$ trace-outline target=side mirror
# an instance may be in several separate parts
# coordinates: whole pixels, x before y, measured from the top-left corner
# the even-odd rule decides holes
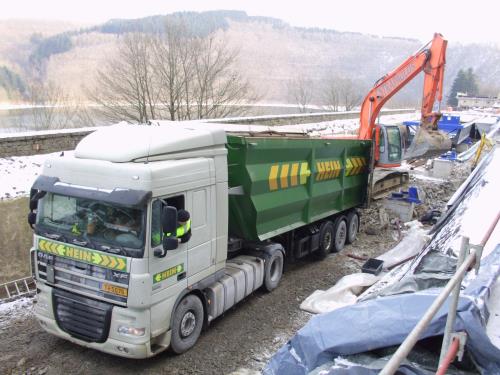
[[[31,211],[28,215],[28,223],[32,229],[34,229],[33,226],[36,222],[36,213],[32,212]]]
[[[36,210],[38,205],[38,201],[46,195],[46,191],[39,191],[35,189],[31,189],[30,194],[30,198],[29,207],[31,211]]]
[[[164,234],[166,233],[170,233],[174,234],[176,232],[177,226],[177,209],[171,206],[167,206],[163,208],[162,213],[161,219],[162,225],[162,230]]]
[[[178,242],[177,238],[173,237],[164,237],[163,240],[163,248],[165,252],[169,250],[174,250],[178,248]]]

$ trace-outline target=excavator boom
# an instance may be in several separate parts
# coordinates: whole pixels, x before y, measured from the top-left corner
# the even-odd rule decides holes
[[[432,112],[436,98],[440,102],[442,98],[445,58],[447,42],[441,34],[435,33],[433,40],[407,59],[397,68],[380,79],[376,83],[365,98],[362,104],[360,116],[360,126],[358,136],[359,139],[372,139],[374,130],[376,125],[376,120],[384,104],[417,75],[422,71],[425,73],[423,94],[421,112],[421,118],[422,126],[436,128],[440,115],[441,114]]]

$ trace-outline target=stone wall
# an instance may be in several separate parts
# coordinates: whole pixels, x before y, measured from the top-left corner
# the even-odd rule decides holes
[[[0,157],[4,157],[30,155],[50,153],[65,150],[73,150],[81,139],[97,128],[80,128],[82,129],[53,131],[46,131],[6,134],[0,136]]]
[[[70,129],[54,131],[45,131],[7,134],[0,136],[0,157],[31,155],[48,153],[74,149],[78,143],[83,137],[96,130],[98,128],[83,128],[79,129]],[[235,124],[283,125],[302,124],[337,120],[344,119],[353,119],[359,117],[359,112],[355,111],[349,112],[332,112],[300,114],[247,117],[207,120],[207,122],[211,122]],[[401,110],[383,110],[382,115],[412,113],[415,109],[403,109]]]

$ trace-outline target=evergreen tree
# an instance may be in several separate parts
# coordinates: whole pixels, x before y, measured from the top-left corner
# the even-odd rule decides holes
[[[448,105],[457,106],[458,104],[457,93],[464,93],[470,96],[477,95],[478,91],[478,87],[475,74],[473,72],[472,68],[468,68],[467,71],[460,69],[452,84],[451,91],[448,98]]]

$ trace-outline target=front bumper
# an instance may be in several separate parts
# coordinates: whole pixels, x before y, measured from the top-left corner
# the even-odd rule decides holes
[[[113,306],[108,336],[103,343],[85,341],[73,336],[61,329],[57,322],[54,312],[54,308],[52,295],[53,289],[43,283],[39,283],[38,287],[40,291],[37,297],[37,302],[35,306],[35,315],[43,329],[49,333],[67,340],[82,346],[98,350],[107,353],[123,357],[140,359],[150,357],[155,355],[162,351],[157,349],[153,352],[151,348],[150,332],[149,328],[150,316],[149,309],[143,310],[136,310]],[[119,334],[117,330],[119,325],[124,325],[140,327],[146,327],[145,335],[141,337],[135,337]]]

